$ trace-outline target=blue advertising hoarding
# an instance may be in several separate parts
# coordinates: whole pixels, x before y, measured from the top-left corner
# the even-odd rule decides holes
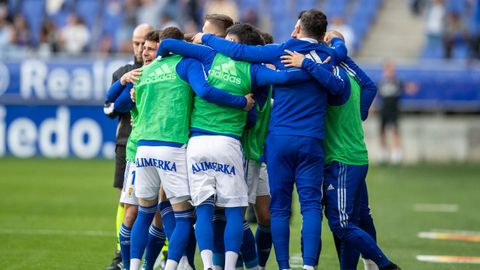
[[[76,157],[81,158],[112,158],[114,154],[116,125],[118,121],[107,118],[102,111],[102,106],[106,92],[111,83],[113,72],[119,67],[127,63],[128,59],[61,58],[44,60],[28,58],[20,60],[10,60],[0,61],[0,156],[32,157],[39,156],[54,158]],[[480,66],[470,66],[431,64],[419,64],[398,67],[398,75],[402,80],[416,82],[420,88],[415,94],[402,96],[402,108],[423,111],[439,110],[480,111]],[[381,65],[376,65],[364,65],[365,70],[376,82],[382,74]]]
[[[103,103],[106,91],[111,83],[113,72],[122,65],[126,64],[128,60],[86,59],[56,59],[45,61],[33,59],[26,59],[19,61],[8,61],[0,62],[0,156],[12,156],[25,158],[36,156],[51,158],[64,158],[69,157],[86,158],[113,158],[115,147],[116,119],[110,119],[103,114]]]
[[[0,107],[0,156],[10,155],[25,158],[36,156],[42,156],[50,158],[64,158],[68,157],[89,158],[112,158],[114,154],[116,120],[111,120],[104,115],[101,106],[79,106],[45,105],[36,106],[22,105],[5,105]]]

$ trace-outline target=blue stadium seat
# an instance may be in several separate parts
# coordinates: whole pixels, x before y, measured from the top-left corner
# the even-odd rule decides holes
[[[465,0],[448,0],[446,3],[447,10],[450,11],[456,12],[460,14],[465,15],[467,11],[467,1]]]
[[[103,37],[108,37],[112,38],[112,49],[115,50],[119,47],[117,35],[122,26],[124,18],[124,14],[123,9],[118,10],[118,12],[114,12],[110,11],[106,6],[101,11],[103,15],[100,20],[102,21],[101,26],[102,24],[101,35]]]
[[[96,21],[94,21],[98,18],[100,7],[100,2],[95,0],[80,0],[82,1],[77,1],[76,8],[75,7],[76,12],[85,22],[89,29],[92,29],[94,26]]]
[[[296,4],[296,11],[299,12],[303,10],[306,10],[314,8],[319,8],[319,4],[318,1],[314,0],[305,0],[301,1],[297,1]]]
[[[346,0],[336,0],[334,1],[330,0],[325,3],[324,10],[328,17],[339,16],[345,17],[346,14],[348,1]]]
[[[424,47],[421,54],[421,58],[426,59],[439,59],[443,58],[443,49],[441,41],[437,42],[428,42],[427,40],[427,44]]]
[[[21,2],[21,7],[20,9],[23,16],[25,16],[28,23],[30,27],[32,33],[33,43],[36,44],[38,43],[39,39],[41,24],[42,24],[45,12],[45,0],[25,0]]]
[[[469,46],[465,42],[461,42],[463,43],[456,44],[453,50],[453,58],[456,59],[467,59],[469,56]]]

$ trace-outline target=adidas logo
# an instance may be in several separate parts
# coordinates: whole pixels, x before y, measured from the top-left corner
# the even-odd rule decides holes
[[[327,191],[334,190],[335,189],[331,183],[327,188]]]
[[[216,66],[212,69],[210,70],[210,74],[214,77],[219,79],[228,81],[228,82],[236,84],[240,84],[241,80],[238,76],[237,71],[235,67],[235,63],[230,61],[230,62],[222,64],[221,66]]]
[[[150,73],[149,74],[144,83],[152,83],[176,79],[177,74],[166,64],[164,62],[164,64],[156,68]]]

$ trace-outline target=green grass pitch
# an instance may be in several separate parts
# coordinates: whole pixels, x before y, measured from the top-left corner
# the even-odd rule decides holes
[[[116,209],[117,194],[111,186],[113,174],[113,161],[97,160],[53,160],[31,159],[25,160],[5,158],[0,161],[0,260],[4,269],[102,269],[110,263],[114,246],[114,217]],[[380,245],[389,257],[407,270],[480,269],[480,264],[445,264],[418,262],[415,255],[439,255],[480,256],[480,243],[442,240],[421,239],[416,236],[418,232],[440,230],[480,231],[480,166],[453,164],[449,165],[424,165],[393,167],[371,167],[368,178],[370,197]],[[331,235],[324,221],[322,234],[323,246],[319,269],[339,269]],[[294,269],[301,263],[299,241],[301,221],[296,203],[291,226],[291,262]],[[414,204],[458,204],[458,211],[449,213],[437,212],[414,212]],[[266,269],[277,269],[273,251]],[[196,265],[201,266],[198,257]]]

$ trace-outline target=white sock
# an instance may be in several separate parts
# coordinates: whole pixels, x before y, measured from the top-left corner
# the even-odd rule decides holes
[[[379,270],[378,266],[373,261],[369,259],[363,259],[362,257],[362,259],[364,266],[364,270]]]
[[[264,267],[259,266],[259,270],[266,270],[266,268]]]
[[[391,159],[392,163],[396,165],[401,163],[401,162],[403,159],[403,154],[401,150],[396,149],[392,151]]]
[[[224,270],[236,270],[236,265],[238,258],[238,253],[232,251],[228,251],[226,252],[225,253],[225,266]]]
[[[174,261],[175,260],[168,259],[165,266],[164,270],[176,270],[178,265],[178,262]]]
[[[213,270],[223,270],[223,267],[218,265],[214,265]]]
[[[303,268],[305,270],[315,270],[314,266],[304,265]]]
[[[140,270],[141,268],[141,260],[136,258],[132,258],[130,261],[130,269],[133,270]]]
[[[213,270],[213,254],[212,250],[209,250],[205,249],[207,250],[202,250],[200,253],[202,261],[204,266],[204,270],[208,270],[208,268],[212,268]]]

